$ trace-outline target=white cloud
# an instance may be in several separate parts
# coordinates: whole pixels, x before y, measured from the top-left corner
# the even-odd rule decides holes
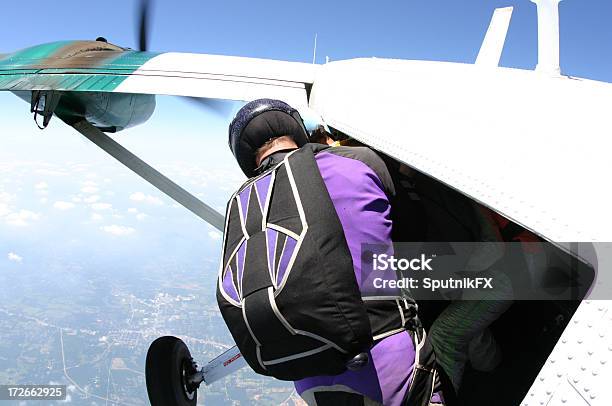
[[[145,220],[148,216],[146,213],[142,213],[136,208],[132,208],[134,207],[126,209],[128,210],[126,211],[131,214],[134,214],[137,220],[141,221]]]
[[[23,259],[23,257],[22,257],[17,254],[13,252],[9,252],[7,256],[8,260],[11,261],[19,263],[22,263]]]
[[[101,221],[103,220],[103,216],[97,213],[93,213],[91,216],[91,220],[94,221]]]
[[[35,221],[40,218],[40,214],[27,210],[21,210],[17,212],[9,213],[5,218],[7,224],[15,226],[28,226],[30,221]]]
[[[5,192],[0,191],[0,217],[2,217],[7,215],[11,213],[11,209],[9,207],[9,203],[13,200],[13,196]]]
[[[100,196],[98,195],[92,195],[90,196],[85,198],[82,200],[86,203],[96,203],[100,198]]]
[[[45,204],[48,202],[48,198],[46,197],[44,197],[40,199],[40,203]]]
[[[215,231],[209,231],[208,235],[209,235],[210,238],[216,241],[220,239],[221,238],[221,234],[219,232]]]
[[[35,173],[40,175],[55,176],[65,176],[69,173],[61,170],[43,169],[39,169],[35,171]]]
[[[7,204],[5,203],[0,202],[0,217],[2,217],[10,213],[10,211]]]
[[[135,229],[130,227],[123,226],[117,225],[108,225],[110,226],[106,226],[100,227],[100,229],[110,234],[117,236],[124,236],[129,235],[135,232]]]
[[[38,190],[43,190],[48,189],[48,184],[45,182],[40,182],[36,184],[35,187]]]
[[[67,210],[71,209],[75,207],[74,203],[62,201],[56,201],[53,206],[56,209],[63,210]]]
[[[112,204],[108,203],[95,203],[91,205],[91,206],[93,210],[107,210],[112,208]]]
[[[74,173],[75,172],[84,172],[91,166],[88,164],[80,164],[70,162],[70,168],[69,170]]]
[[[150,195],[145,195],[145,194],[141,192],[137,192],[130,195],[129,199],[133,201],[140,202],[142,202],[155,205],[163,205],[163,201],[160,199],[154,196]]]
[[[79,196],[81,195],[72,197],[71,201],[75,203],[79,203],[82,202],[82,198]]]
[[[85,186],[81,188],[81,192],[88,194],[94,194],[98,192],[99,190],[99,188],[95,186]]]

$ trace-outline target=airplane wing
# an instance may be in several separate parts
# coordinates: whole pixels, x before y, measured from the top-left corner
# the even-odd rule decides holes
[[[602,175],[611,172],[608,133],[612,123],[609,107],[612,103],[612,84],[566,77],[547,77],[536,72],[504,68],[487,69],[474,65],[441,62],[390,60],[372,58],[334,62],[321,66],[311,92],[310,106],[321,114],[329,125],[446,183],[551,241],[610,241],[612,237],[612,221],[603,215],[612,204],[612,190],[601,185]]]
[[[223,216],[176,184],[106,135],[103,131],[114,131],[145,121],[153,111],[155,103],[153,97],[142,99],[142,95],[171,95],[213,99],[239,100],[246,101],[263,97],[281,99],[296,107],[307,105],[307,93],[314,80],[317,65],[292,62],[214,55],[175,53],[154,53],[129,50],[101,41],[64,41],[35,46],[0,58],[0,91],[10,91],[31,102],[31,110],[40,113],[39,106],[43,108],[43,129],[48,123],[63,94],[68,96],[57,112],[60,118],[134,172],[182,205],[218,229],[223,230]],[[99,95],[116,94],[121,100],[119,110],[115,109],[122,117],[118,126],[105,126],[87,114],[88,110],[94,110],[98,116],[115,116],[109,110],[110,100]],[[44,91],[52,91],[54,95],[48,94],[41,96]]]
[[[32,47],[0,58],[0,91],[54,90],[76,92],[112,92],[136,94],[156,94],[213,98],[235,100],[250,100],[261,97],[278,98],[294,105],[306,105],[307,90],[313,82],[317,65],[303,63],[228,56],[181,53],[159,53],[128,51],[113,45],[91,41],[64,41]]]

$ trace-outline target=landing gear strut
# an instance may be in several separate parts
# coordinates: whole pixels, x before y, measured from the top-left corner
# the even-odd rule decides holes
[[[157,339],[152,343],[147,353],[145,374],[147,390],[151,406],[195,406],[197,402],[197,390],[204,379],[204,372],[198,371],[197,366],[184,342],[178,338],[170,336],[165,336]]]

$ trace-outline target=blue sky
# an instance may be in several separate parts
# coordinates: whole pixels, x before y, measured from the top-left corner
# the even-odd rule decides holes
[[[151,46],[153,50],[211,53],[274,58],[301,61],[311,61],[314,34],[318,32],[318,62],[323,62],[326,55],[334,59],[368,56],[473,62],[494,8],[512,5],[515,9],[501,65],[531,69],[537,63],[536,6],[528,0],[406,1],[308,1],[238,1],[216,2],[192,0],[176,1],[156,0],[154,6],[152,18]],[[39,0],[24,2],[9,2],[3,6],[4,21],[0,28],[0,52],[7,52],[38,43],[61,39],[88,39],[103,35],[113,42],[126,46],[135,46],[135,1],[84,2],[77,0],[65,0],[52,4]],[[606,0],[565,0],[560,3],[561,25],[561,59],[563,71],[568,74],[612,82],[612,54],[609,50],[612,43],[612,3]]]

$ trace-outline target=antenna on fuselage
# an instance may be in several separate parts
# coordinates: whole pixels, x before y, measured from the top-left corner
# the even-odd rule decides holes
[[[560,75],[559,30],[559,2],[562,0],[530,0],[537,5],[538,27],[538,62],[535,70],[542,73],[556,76]]]
[[[316,57],[317,39],[317,33],[315,33],[314,42],[313,57],[312,64],[315,64],[316,62]]]

